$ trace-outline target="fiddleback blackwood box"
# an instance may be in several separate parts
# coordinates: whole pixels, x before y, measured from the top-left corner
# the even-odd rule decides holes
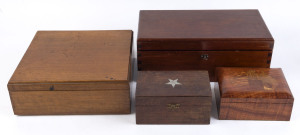
[[[207,71],[139,71],[138,75],[136,93],[136,123],[139,124],[210,124],[210,116],[212,101],[210,84]]]
[[[142,71],[147,70],[209,70],[210,81],[216,81],[214,72],[216,67],[259,67],[266,68],[270,67],[272,53],[274,42],[273,38],[268,29],[258,10],[140,10],[137,45],[138,70]]]
[[[129,84],[130,80],[131,60],[132,30],[117,30],[111,31],[107,31],[38,31],[11,78],[8,83],[8,88],[14,112],[17,115],[39,115],[68,114],[126,114],[130,113],[130,89]]]
[[[216,72],[218,81],[215,86],[215,91],[219,115],[219,119],[224,120],[270,120],[289,121],[291,116],[293,106],[294,98],[285,79],[283,72],[280,68],[217,68]]]

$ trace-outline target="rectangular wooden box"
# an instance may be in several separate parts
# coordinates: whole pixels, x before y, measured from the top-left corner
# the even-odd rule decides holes
[[[280,68],[217,68],[216,72],[218,80],[218,85],[216,82],[215,89],[216,98],[218,109],[219,119],[224,120],[268,120],[289,121],[291,116],[294,99],[292,94],[285,79],[283,72]]]
[[[17,115],[33,115],[74,114],[126,114],[130,113],[130,89],[129,85],[131,73],[131,60],[132,30],[116,30],[114,31],[38,31],[11,78],[8,83],[8,88],[14,112]]]
[[[210,79],[212,81],[216,81],[214,72],[216,67],[261,67],[266,68],[270,67],[272,53],[274,41],[258,10],[172,10],[142,10],[140,13],[137,44],[138,68],[139,71],[148,70],[208,70]]]
[[[136,123],[139,124],[210,124],[210,116],[212,101],[210,85],[207,71],[139,71],[138,76],[136,92]]]

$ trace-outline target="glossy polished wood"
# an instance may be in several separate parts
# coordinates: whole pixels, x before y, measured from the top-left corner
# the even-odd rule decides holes
[[[139,51],[138,54],[138,69],[143,71],[152,70],[205,70],[209,71],[209,77],[211,81],[216,81],[215,74],[215,67],[223,67],[221,66],[230,67],[234,66],[239,67],[266,67],[264,68],[270,67],[270,63],[267,61],[272,58],[268,54],[272,54],[272,51],[163,51],[165,52],[157,51]],[[200,55],[207,55],[208,57],[207,59],[203,59]]]
[[[282,120],[286,121],[290,120],[294,99],[292,94],[286,81],[282,71],[280,68],[271,68],[273,69],[265,68],[217,68],[216,70],[218,81],[218,85],[215,86],[215,90],[219,112],[219,119],[234,120]]]
[[[139,124],[210,124],[211,100],[211,92],[209,80],[207,71],[139,71],[138,74],[137,86],[136,95],[136,123]],[[168,79],[174,80],[178,79],[178,84],[173,87],[169,84],[166,84],[171,81]]]
[[[8,87],[10,94],[15,114],[20,115],[65,114],[79,114],[124,113],[130,113],[130,89],[129,84],[131,73],[131,60],[132,30],[118,30],[110,31],[38,31],[29,47],[8,83]]]
[[[262,41],[273,41],[272,35],[271,35],[262,18],[258,10],[141,10],[140,12],[138,37],[138,41],[150,42],[154,40],[159,41],[182,39],[194,41],[201,40],[230,40],[235,39],[239,41],[247,40]]]
[[[140,71],[147,70],[209,70],[210,78],[211,81],[216,81],[214,72],[216,67],[270,67],[274,40],[262,18],[258,10],[142,10],[140,13],[138,37],[137,41],[138,59],[138,68]],[[203,55],[208,55],[208,59],[202,59]]]

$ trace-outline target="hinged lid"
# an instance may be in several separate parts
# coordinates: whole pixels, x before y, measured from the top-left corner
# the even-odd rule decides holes
[[[273,69],[267,68],[217,68],[216,70],[219,86],[221,102],[246,102],[277,103],[293,103],[293,96],[286,81],[283,73],[280,68],[271,68]]]
[[[137,46],[139,50],[272,50],[273,48],[274,40],[262,18],[258,10],[151,10],[142,10],[140,13],[139,23],[138,40]]]
[[[139,97],[201,97],[211,97],[211,92],[209,79],[207,71],[139,71],[138,73],[136,96]]]
[[[11,91],[46,90],[98,90],[121,89],[129,89],[130,67],[132,36],[132,30],[114,30],[112,31],[38,31],[35,36],[31,44],[26,52],[8,83],[8,89]]]

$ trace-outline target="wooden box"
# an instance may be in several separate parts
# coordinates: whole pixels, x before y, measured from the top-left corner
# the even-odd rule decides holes
[[[79,114],[126,114],[130,113],[130,89],[129,84],[130,80],[131,60],[132,30],[114,31],[38,31],[35,36],[29,47],[8,83],[8,88],[14,112],[17,115],[28,115]]]
[[[140,11],[137,45],[138,70],[209,70],[210,81],[216,81],[214,72],[216,67],[259,67],[268,68],[270,65],[274,41],[258,10],[181,10],[177,11],[163,10]]]
[[[219,86],[216,84],[215,89],[216,96],[219,115],[219,119],[224,120],[268,120],[289,121],[291,115],[294,99],[283,73],[280,68],[271,68],[273,69],[265,68],[217,68],[216,72]]]
[[[139,71],[138,76],[136,92],[136,123],[139,124],[210,124],[210,116],[212,101],[210,84],[207,71]]]

